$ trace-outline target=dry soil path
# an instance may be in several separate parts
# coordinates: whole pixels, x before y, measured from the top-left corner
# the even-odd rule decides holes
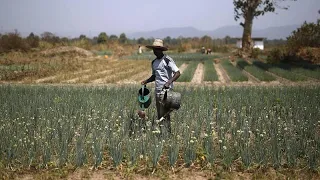
[[[204,68],[203,63],[199,63],[196,70],[195,71],[195,72],[191,81],[191,83],[197,84],[201,84],[203,80],[204,72]]]
[[[188,64],[184,63],[179,67],[179,68],[181,75],[183,73],[186,68],[187,68]]]
[[[217,73],[219,81],[224,84],[226,83],[230,83],[231,81],[229,77],[221,65],[222,64],[217,63],[219,64],[214,64],[215,69]]]

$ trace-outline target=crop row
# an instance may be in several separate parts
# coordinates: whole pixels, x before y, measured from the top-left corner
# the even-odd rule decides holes
[[[237,66],[241,68],[242,69],[243,69],[248,72],[255,77],[261,81],[274,81],[275,79],[275,77],[271,75],[266,73],[263,69],[256,67],[258,66],[251,65],[247,62],[244,60],[238,60],[237,62]]]
[[[264,63],[260,61],[254,61],[253,64],[258,67],[275,74],[286,79],[293,81],[304,81],[308,79],[305,76],[297,74],[288,70],[285,70],[285,69],[278,66],[273,65]]]
[[[227,73],[232,81],[238,82],[238,81],[242,82],[240,81],[248,81],[248,77],[243,74],[240,69],[232,65],[230,61],[228,60],[223,60],[221,63],[221,64],[223,67],[227,72]]]
[[[218,76],[213,64],[213,61],[212,60],[208,60],[204,62],[204,81],[218,81]]]
[[[190,82],[192,80],[193,76],[198,64],[198,62],[192,61],[194,62],[189,62],[188,66],[187,67],[177,81],[180,82]]]

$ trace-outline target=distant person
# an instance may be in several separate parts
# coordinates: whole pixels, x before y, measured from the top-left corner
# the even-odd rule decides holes
[[[201,49],[201,53],[204,54],[206,53],[206,51],[205,47],[202,47]]]
[[[148,48],[153,50],[154,54],[156,57],[152,62],[151,64],[152,68],[152,75],[147,79],[141,82],[142,85],[155,81],[155,89],[156,103],[157,113],[158,119],[159,119],[170,111],[170,109],[165,108],[160,102],[160,94],[163,89],[172,89],[173,87],[173,82],[177,80],[179,78],[180,74],[179,68],[177,66],[172,58],[162,52],[168,50],[168,48],[163,46],[163,41],[160,39],[156,39],[154,40],[153,45],[145,46]],[[167,129],[170,134],[171,132],[171,127],[170,116],[169,114],[165,116],[165,121],[161,122]]]
[[[211,54],[212,52],[212,51],[209,47],[207,50],[207,54]]]
[[[138,53],[138,54],[142,54],[142,48],[139,44]]]

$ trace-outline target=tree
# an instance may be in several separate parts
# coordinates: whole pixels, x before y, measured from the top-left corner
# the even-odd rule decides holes
[[[85,39],[87,39],[86,35],[81,34],[79,37],[80,40]]]
[[[301,27],[296,30],[295,29],[289,37],[287,37],[287,44],[289,52],[292,54],[296,53],[300,48],[307,47],[315,48],[320,47],[320,19],[318,19],[316,23],[311,22],[311,23],[304,22],[304,23]]]
[[[137,41],[138,44],[145,44],[145,40],[146,41],[143,37],[140,37]]]
[[[45,32],[41,34],[41,39],[47,42],[54,44],[59,42],[60,40],[60,38],[59,37],[54,35],[53,33],[49,32]]]
[[[5,52],[9,52],[13,50],[17,50],[28,51],[29,49],[29,47],[22,37],[21,37],[19,32],[16,29],[15,31],[1,36],[0,43],[0,53]]]
[[[201,41],[203,47],[204,45],[207,49],[207,47],[211,47],[213,45],[213,41],[211,37],[206,35],[202,37],[201,36]]]
[[[128,40],[125,34],[126,33],[121,33],[119,37],[119,42],[122,44],[126,44]]]
[[[118,36],[114,35],[110,35],[109,40],[109,41],[113,42],[117,42],[118,40]]]
[[[167,37],[163,39],[163,42],[166,44],[171,44],[172,39],[170,38],[172,37],[168,36]]]
[[[253,48],[253,43],[251,38],[253,21],[254,17],[263,16],[265,13],[270,12],[274,12],[276,8],[287,9],[289,8],[278,5],[280,4],[278,3],[286,0],[233,0],[235,17],[236,22],[238,20],[242,17],[245,20],[239,24],[244,28],[242,38],[242,51],[244,56],[246,56],[251,53],[251,52]],[[295,0],[288,0],[291,1],[297,1]]]
[[[35,33],[31,32],[27,38],[27,42],[31,48],[35,48],[39,47],[39,42],[40,38],[37,36],[33,34]]]
[[[106,43],[108,38],[107,34],[105,32],[101,32],[98,37],[97,41],[99,44]]]
[[[227,37],[226,35],[224,39],[226,45],[227,44],[231,43],[231,37],[227,35]]]

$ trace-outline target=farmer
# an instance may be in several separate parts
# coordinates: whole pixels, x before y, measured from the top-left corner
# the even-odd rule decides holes
[[[206,50],[204,46],[201,48],[201,53],[204,54],[206,53]]]
[[[138,50],[138,54],[142,54],[142,48],[139,44]]]
[[[165,108],[160,102],[160,92],[164,89],[172,89],[173,87],[173,82],[177,80],[179,78],[180,74],[179,68],[177,66],[172,58],[162,52],[168,50],[168,48],[163,46],[163,41],[160,39],[155,39],[155,40],[152,45],[146,46],[147,48],[152,49],[154,54],[157,57],[151,62],[152,68],[152,75],[147,79],[141,82],[142,85],[155,81],[155,91],[156,103],[157,113],[158,119],[159,119],[167,113],[170,109]],[[170,116],[171,115],[167,114],[163,123],[163,124],[167,129],[169,133],[171,133]]]
[[[212,51],[209,47],[207,50],[207,54],[212,54]]]

